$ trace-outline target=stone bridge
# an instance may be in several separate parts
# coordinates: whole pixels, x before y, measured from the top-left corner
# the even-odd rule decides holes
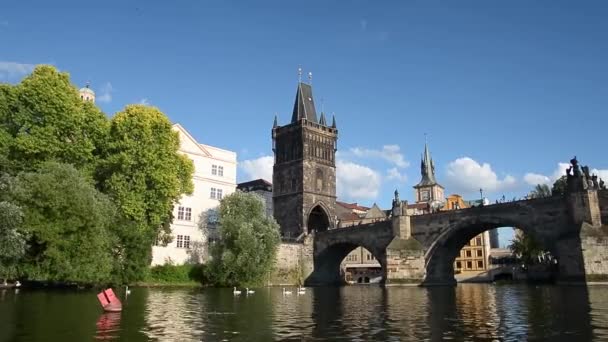
[[[558,279],[570,281],[583,281],[590,276],[602,278],[608,276],[608,239],[603,239],[606,231],[601,222],[608,219],[608,191],[586,190],[569,193],[565,195],[496,204],[457,210],[410,216],[404,203],[398,200],[393,202],[393,214],[390,220],[346,228],[341,228],[315,233],[313,245],[313,269],[306,282],[312,285],[341,283],[340,263],[348,253],[358,246],[364,247],[374,255],[382,266],[384,282],[391,283],[414,282],[430,285],[455,284],[453,263],[461,248],[474,237],[484,231],[500,227],[516,227],[536,238],[545,250],[549,250],[558,260],[559,272]]]

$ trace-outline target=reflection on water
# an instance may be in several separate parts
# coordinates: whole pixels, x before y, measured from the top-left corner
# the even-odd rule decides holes
[[[12,290],[1,290],[0,295],[0,341],[85,341],[89,340],[122,341],[266,341],[277,340],[420,341],[464,340],[485,341],[575,341],[608,340],[608,287],[511,286],[469,285],[433,288],[360,286],[308,289],[305,294],[283,295],[280,288],[257,288],[255,294],[234,296],[230,289],[157,289],[135,288],[127,299],[123,298],[123,313],[103,313],[93,292],[39,291],[23,289],[18,293]]]

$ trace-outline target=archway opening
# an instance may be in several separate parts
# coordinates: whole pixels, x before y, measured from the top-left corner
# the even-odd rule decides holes
[[[308,232],[311,233],[314,231],[318,232],[325,231],[330,227],[328,215],[327,214],[320,205],[316,205],[311,211],[309,215],[307,223],[308,227]]]
[[[305,283],[308,285],[342,285],[364,283],[367,276],[369,283],[385,283],[386,267],[384,249],[376,249],[368,247],[364,243],[348,242],[336,242],[321,247],[315,251],[313,272],[307,279]]]
[[[363,247],[356,247],[343,258],[340,265],[341,273],[346,284],[358,284],[381,283],[383,279],[382,266],[376,257],[368,250]]]
[[[476,223],[453,229],[440,238],[427,254],[427,283],[482,282],[491,282],[501,279],[511,279],[521,281],[552,281],[557,273],[557,260],[550,251],[552,247],[549,241],[543,241],[534,235],[534,231],[524,227],[514,230],[513,225],[501,223]]]

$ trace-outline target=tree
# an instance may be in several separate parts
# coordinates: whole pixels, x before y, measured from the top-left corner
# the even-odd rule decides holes
[[[92,164],[95,163],[98,140],[105,136],[108,125],[108,118],[93,104],[82,101],[75,86],[70,83],[69,74],[57,71],[53,66],[40,65],[18,85],[0,85],[0,132],[0,151],[4,149],[14,172],[34,170],[42,162],[52,160],[72,164],[79,169],[93,170]]]
[[[17,265],[25,253],[26,248],[24,236],[18,230],[23,220],[23,214],[20,208],[14,204],[2,200],[0,203],[0,278],[12,278],[17,276]]]
[[[567,192],[567,176],[564,175],[555,181],[553,185],[551,190],[553,195],[559,195],[564,196]]]
[[[537,184],[533,190],[529,193],[529,197],[532,198],[541,198],[550,197],[552,193],[548,185],[544,184]]]
[[[518,258],[526,265],[532,264],[535,259],[542,253],[542,249],[539,243],[533,237],[528,234],[523,234],[519,233],[521,234],[516,234],[509,247],[509,248],[513,253]]]
[[[114,199],[125,220],[123,224],[116,226],[114,231],[120,242],[117,249],[124,263],[119,271],[123,276],[123,281],[137,280],[142,278],[150,262],[152,244],[157,237],[168,230],[172,217],[172,210],[182,194],[189,194],[193,191],[192,176],[194,168],[191,160],[178,152],[180,142],[178,133],[174,131],[168,118],[156,108],[142,105],[130,105],[113,117],[106,142],[101,151],[101,158],[96,176],[100,189]]]
[[[219,231],[220,237],[219,241],[212,249],[212,258],[209,265],[209,279],[217,285],[228,286],[255,284],[261,282],[270,272],[274,264],[277,246],[280,241],[279,226],[273,218],[266,215],[263,201],[254,194],[237,191],[222,200],[219,210]]]
[[[21,231],[28,235],[28,249],[23,262],[23,271],[28,278],[37,280],[68,281],[91,283],[105,282],[111,280],[112,274],[113,257],[112,253],[113,239],[109,228],[115,223],[116,211],[108,197],[97,191],[94,187],[80,172],[70,165],[53,162],[44,162],[36,171],[20,173],[16,178],[12,195],[15,201],[23,209],[24,217]]]

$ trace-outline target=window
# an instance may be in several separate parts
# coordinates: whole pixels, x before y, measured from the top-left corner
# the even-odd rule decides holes
[[[467,268],[466,266],[467,269],[472,269],[473,265],[472,267],[472,261],[467,261],[467,266],[466,264]]]
[[[216,197],[216,193],[217,189],[212,187],[210,193],[210,198],[212,199],[216,199],[217,195]]]
[[[207,223],[211,224],[207,227],[212,228],[216,228],[215,225],[218,221],[217,211],[212,209],[211,209],[207,211]]]
[[[220,200],[223,198],[223,190],[221,189],[217,189],[217,199]]]
[[[375,260],[375,257],[372,255],[368,253],[366,256],[366,258],[368,261]]]
[[[466,253],[466,257],[471,257],[472,255],[471,250],[467,250]]]
[[[218,166],[218,176],[223,177],[224,173],[224,169],[223,166]]]
[[[477,267],[479,268],[483,268],[483,261],[479,260],[478,262],[477,260]]]
[[[177,235],[177,237],[176,244],[177,248],[182,248],[189,249],[190,247],[190,236],[186,235]]]
[[[192,209],[189,207],[185,207],[182,206],[178,207],[178,215],[177,220],[191,221],[192,217]]]
[[[218,173],[218,169],[217,165],[212,165],[212,172],[211,170],[212,175],[217,175]]]
[[[457,261],[456,263],[456,267],[457,269],[461,269],[462,267],[461,261]]]
[[[482,257],[483,253],[482,250],[478,250],[476,251],[477,257]]]
[[[186,235],[184,237],[183,248],[190,249],[190,236]]]
[[[480,246],[482,245],[482,241],[481,237],[477,237],[476,240],[476,245]]]

